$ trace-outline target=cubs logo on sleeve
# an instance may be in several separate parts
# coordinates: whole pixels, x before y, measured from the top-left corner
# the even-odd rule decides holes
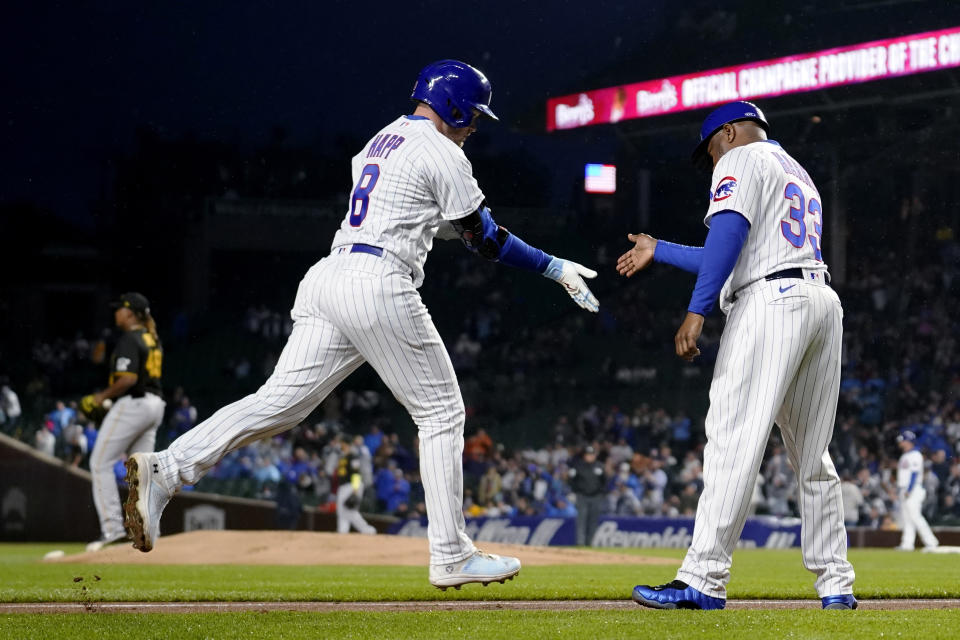
[[[736,178],[732,176],[726,176],[719,181],[718,185],[713,194],[712,201],[717,202],[724,200],[733,196],[736,192],[738,185]]]

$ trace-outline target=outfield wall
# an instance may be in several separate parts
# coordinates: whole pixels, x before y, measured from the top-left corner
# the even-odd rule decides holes
[[[89,541],[100,537],[99,526],[92,498],[89,472],[66,465],[62,460],[44,454],[21,442],[0,434],[0,541]],[[261,530],[290,528],[280,525],[283,519],[274,502],[187,491],[176,495],[165,511],[161,529],[163,535],[203,529]],[[650,518],[603,516],[591,543],[599,547],[662,547],[685,548],[690,544],[694,522],[692,518]],[[512,518],[467,518],[467,529],[472,538],[479,541],[550,546],[575,544],[575,519],[521,516]],[[798,519],[749,518],[739,545],[743,547],[785,548],[799,546],[800,526]],[[381,532],[426,538],[426,519],[400,521],[390,516],[364,515]],[[849,531],[851,547],[893,547],[899,543],[900,532],[851,527]],[[304,507],[294,528],[300,530],[335,531],[335,514],[311,507]],[[941,544],[960,546],[960,527],[934,527]]]
[[[629,517],[600,516],[598,528],[591,541],[593,547],[634,548],[687,548],[691,543],[694,524],[694,518]],[[501,543],[541,545],[575,545],[575,519],[528,516],[518,516],[510,518],[467,518],[467,532],[474,540]],[[760,516],[747,519],[738,548],[779,548],[800,547],[800,519]],[[848,529],[850,547],[893,547],[900,543],[900,532],[854,527]],[[387,528],[389,533],[426,538],[426,519],[397,522]],[[942,545],[960,546],[960,527],[933,527]]]
[[[100,537],[99,524],[92,498],[90,472],[66,465],[61,459],[46,455],[19,441],[0,433],[0,541],[91,541]],[[203,529],[265,530],[287,528],[281,525],[283,518],[272,501],[241,498],[196,492],[187,491],[177,494],[165,510],[160,532],[165,535]],[[335,514],[304,506],[294,528],[300,530],[333,531],[337,528]],[[397,519],[383,516],[366,516],[367,520],[382,532]],[[127,492],[121,487],[121,500]]]

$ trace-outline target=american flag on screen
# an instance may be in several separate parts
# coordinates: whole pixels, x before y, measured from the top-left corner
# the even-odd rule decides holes
[[[615,193],[616,189],[616,166],[605,164],[588,164],[585,165],[585,179],[584,188],[587,193]]]

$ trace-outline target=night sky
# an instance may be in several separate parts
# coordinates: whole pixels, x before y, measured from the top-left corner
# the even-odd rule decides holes
[[[62,3],[30,2],[7,8],[2,39],[4,95],[0,163],[0,202],[28,201],[51,210],[56,216],[89,225],[91,204],[104,180],[106,160],[131,148],[137,125],[146,125],[171,138],[187,134],[256,146],[266,140],[274,126],[283,125],[293,143],[324,145],[343,132],[364,139],[412,105],[407,99],[418,70],[432,60],[449,57],[468,61],[482,69],[493,82],[493,107],[503,122],[489,127],[492,144],[505,148],[536,138],[533,144],[549,144],[542,135],[518,131],[518,122],[542,109],[546,96],[584,88],[598,71],[641,46],[657,29],[657,2],[625,3],[591,13],[588,30],[583,28],[584,7],[581,3],[524,1],[471,3],[403,2],[251,2],[242,0],[216,3]]]

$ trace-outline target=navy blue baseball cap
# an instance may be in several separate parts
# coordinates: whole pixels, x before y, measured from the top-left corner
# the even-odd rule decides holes
[[[910,442],[915,442],[917,438],[916,434],[910,430],[904,430],[897,438],[897,442],[901,442],[905,441]]]
[[[769,133],[769,125],[764,114],[755,104],[745,101],[738,101],[725,104],[712,111],[705,119],[701,127],[700,141],[690,157],[695,167],[709,169],[711,164],[707,149],[710,139],[726,124],[747,120],[753,121],[760,125],[765,131]]]

